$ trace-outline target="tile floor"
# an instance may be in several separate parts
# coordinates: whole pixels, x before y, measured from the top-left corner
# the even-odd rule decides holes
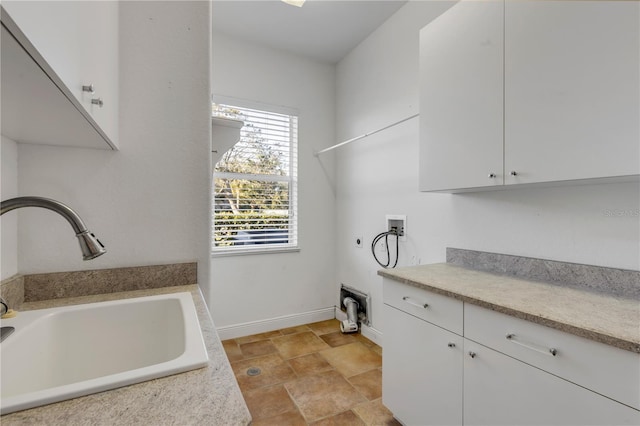
[[[359,334],[344,335],[340,332],[338,320],[334,319],[230,340],[222,342],[252,417],[254,426],[269,425],[283,426],[288,425],[400,425],[382,403],[381,377],[382,351],[380,347]],[[248,369],[259,368],[261,374],[250,376]]]

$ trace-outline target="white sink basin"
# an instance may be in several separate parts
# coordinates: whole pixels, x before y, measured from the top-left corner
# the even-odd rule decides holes
[[[22,312],[16,318],[0,320],[1,325],[15,327],[16,331],[0,344],[0,412],[4,414],[107,390],[202,367],[207,364],[208,358],[191,293],[171,294]]]

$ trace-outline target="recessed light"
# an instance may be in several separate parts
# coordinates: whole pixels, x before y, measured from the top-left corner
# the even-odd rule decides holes
[[[301,7],[302,7],[306,0],[280,0],[283,1],[283,2],[294,6]]]

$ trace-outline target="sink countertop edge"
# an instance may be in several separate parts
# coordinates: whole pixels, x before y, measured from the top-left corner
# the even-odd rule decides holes
[[[123,424],[179,424],[183,425],[222,424],[247,425],[251,423],[251,417],[204,301],[199,287],[195,285],[186,285],[61,299],[24,303],[21,310],[31,310],[173,293],[189,292],[192,296],[209,358],[208,365],[202,368],[56,403],[4,415],[0,419],[3,426],[34,424],[65,424],[70,425],[83,424],[102,425]]]

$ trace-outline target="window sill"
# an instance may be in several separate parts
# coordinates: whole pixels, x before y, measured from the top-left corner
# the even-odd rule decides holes
[[[299,252],[301,248],[297,247],[283,247],[261,248],[255,249],[257,248],[247,248],[228,250],[215,250],[211,252],[211,257],[216,258],[236,256],[253,255],[273,254],[280,253],[288,253]]]

